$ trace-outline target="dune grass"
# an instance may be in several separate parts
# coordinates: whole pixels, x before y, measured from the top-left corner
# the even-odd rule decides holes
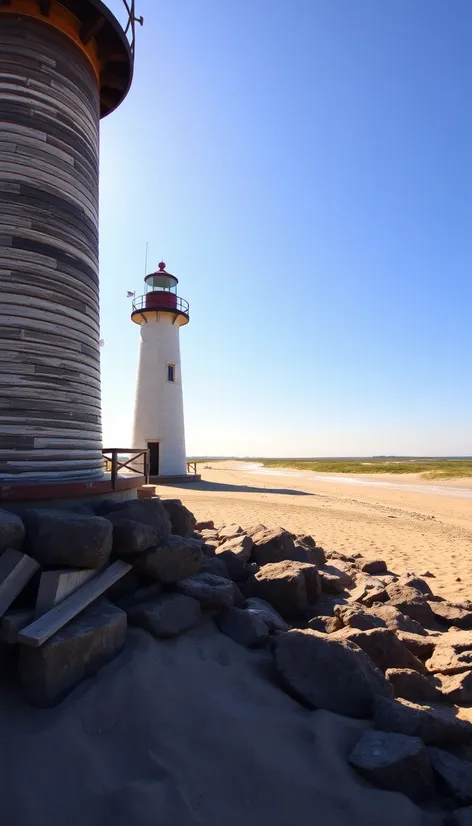
[[[259,459],[266,467],[282,467],[300,470],[307,470],[322,473],[362,474],[382,473],[403,474],[420,474],[422,478],[432,480],[441,479],[467,478],[472,476],[472,459],[402,459],[367,458],[359,459]]]

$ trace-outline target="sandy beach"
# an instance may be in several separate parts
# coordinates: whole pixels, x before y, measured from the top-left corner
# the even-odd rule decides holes
[[[159,496],[180,498],[200,519],[212,518],[217,522],[236,522],[244,526],[261,523],[271,526],[282,526],[294,532],[312,534],[327,551],[358,552],[370,558],[384,558],[394,572],[408,571],[420,573],[428,570],[435,575],[434,592],[448,598],[470,598],[472,593],[472,478],[429,482],[414,474],[406,476],[380,474],[358,477],[262,468],[253,463],[235,462],[213,462],[197,466],[203,480],[197,484],[157,488]]]

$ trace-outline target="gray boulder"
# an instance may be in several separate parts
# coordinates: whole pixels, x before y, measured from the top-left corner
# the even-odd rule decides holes
[[[393,686],[395,697],[399,697],[413,702],[424,703],[441,702],[444,698],[439,689],[425,675],[421,674],[414,670],[405,668],[388,668],[385,673],[386,678]]]
[[[213,520],[207,520],[205,521],[201,521],[197,522],[194,529],[200,532],[204,530],[214,530],[215,526]]]
[[[401,631],[425,636],[427,633],[421,624],[400,611],[394,606],[389,603],[374,606],[366,610],[369,614],[382,620],[387,628],[396,631]]]
[[[322,591],[329,594],[338,594],[343,592],[345,588],[343,582],[343,578],[338,575],[334,574],[322,570],[319,572],[320,578]]]
[[[221,553],[217,552],[216,558],[224,563],[230,578],[237,582],[242,582],[247,579],[246,566],[241,557],[229,550],[226,550]]]
[[[241,526],[233,523],[234,524],[224,525],[218,528],[218,536],[220,540],[226,540],[234,538],[236,536],[244,533]]]
[[[66,566],[80,568],[99,568],[107,564],[112,548],[112,536],[113,530],[111,522],[102,517],[82,515],[67,511],[50,509],[36,510],[26,510],[24,518],[27,530],[28,553],[41,564],[55,566]]]
[[[472,644],[470,648],[465,644],[451,642],[450,646],[441,640],[441,644],[437,644],[431,657],[427,662],[426,665],[430,672],[435,674],[438,673],[446,675],[450,675],[472,670]],[[452,636],[448,634],[447,637]]]
[[[433,636],[429,635],[424,636],[416,633],[398,631],[397,635],[401,642],[419,659],[423,661],[431,657],[435,649],[437,642],[437,638]]]
[[[466,760],[461,759],[441,749],[429,747],[428,751],[429,757],[434,771],[439,778],[442,784],[447,790],[460,803],[466,805],[472,804],[472,763]]]
[[[246,597],[259,597],[270,603],[285,619],[307,611],[310,602],[315,601],[320,591],[319,577],[316,566],[292,561],[287,561],[265,565],[254,575],[249,578],[244,589]]]
[[[337,616],[332,617],[328,616],[319,616],[311,618],[308,622],[308,628],[321,633],[330,634],[338,630],[342,627],[342,620]]]
[[[129,596],[141,588],[143,585],[144,580],[133,568],[106,590],[106,598],[111,602],[119,605],[121,600]]]
[[[426,673],[426,669],[423,663],[411,653],[405,645],[398,639],[393,631],[385,628],[377,628],[365,631],[359,631],[355,629],[346,628],[336,633],[339,638],[346,639],[354,643],[364,651],[381,671],[385,672],[389,668],[406,668],[415,670],[421,673]]]
[[[342,589],[354,587],[354,579],[350,570],[351,570],[349,565],[343,566],[342,560],[336,565],[328,564],[324,565],[322,571],[319,572],[327,579],[329,577],[334,577],[340,580],[340,584],[336,586],[336,591],[333,587],[329,593],[339,593],[339,589],[342,585]],[[328,590],[325,587],[324,590]]]
[[[401,584],[400,579],[398,582],[388,585],[385,589],[389,599],[389,603],[395,606],[398,610],[420,623],[423,627],[430,628],[437,628],[437,621],[425,596],[414,588]]]
[[[43,645],[37,648],[21,645],[19,653],[19,676],[22,690],[29,702],[36,706],[45,707],[56,705],[83,679],[97,672],[100,668],[119,654],[125,643],[127,624],[126,613],[107,601],[103,600],[92,605],[58,632]]]
[[[337,617],[342,621],[340,625],[359,630],[370,630],[374,628],[382,628],[386,627],[385,622],[374,614],[369,613],[369,610],[357,604],[338,605],[334,610]]]
[[[367,573],[373,575],[387,573],[388,569],[386,562],[383,560],[361,560],[358,564],[359,568],[362,572]]]
[[[14,514],[4,510],[0,510],[0,553],[8,548],[16,550],[21,550],[26,533],[24,524],[21,518]]]
[[[114,512],[119,512],[121,517],[133,520],[153,527],[157,532],[157,545],[166,542],[171,534],[171,522],[167,511],[164,507],[163,503],[157,496],[152,498],[140,500],[132,500],[121,503],[121,507]]]
[[[443,675],[439,674],[438,678],[440,682],[442,695],[452,703],[460,705],[472,705],[472,670],[450,675]]]
[[[292,534],[281,528],[274,530],[264,530],[253,535],[252,538],[254,545],[252,552],[252,560],[256,562],[260,566],[292,559],[295,552],[295,546]]]
[[[142,586],[129,593],[123,595],[116,600],[116,604],[123,610],[128,611],[128,609],[140,604],[148,602],[155,599],[163,593],[163,587],[160,582],[155,582],[150,585]],[[109,590],[107,593],[107,598],[109,598]]]
[[[233,602],[234,606],[240,608],[244,608],[246,604],[246,600],[244,595],[236,583],[232,581],[233,589]]]
[[[435,602],[431,603],[431,609],[436,619],[440,624],[448,627],[453,626],[462,630],[472,630],[472,611],[464,608],[451,602],[444,601],[442,602]]]
[[[202,539],[206,542],[215,542],[217,545],[220,542],[217,530],[207,529],[203,529],[200,533]]]
[[[364,653],[356,646],[348,642],[334,640],[332,636],[326,637],[310,630],[292,630],[274,637],[274,653],[276,666],[283,680],[295,694],[312,707],[326,709],[339,714],[360,718],[371,716],[375,697],[391,697],[392,690],[389,684]]]
[[[247,612],[251,613],[260,617],[271,631],[287,631],[290,627],[288,624],[280,615],[269,603],[262,599],[256,598],[250,598],[246,600],[245,608]]]
[[[420,737],[426,743],[436,745],[470,743],[472,736],[472,724],[467,721],[454,717],[452,713],[431,708],[403,700],[396,700],[380,697],[376,700],[374,714],[374,722],[377,729]]]
[[[269,635],[269,628],[259,614],[236,607],[231,607],[226,609],[217,616],[215,620],[217,625],[221,632],[230,637],[236,642],[248,648],[261,647],[267,642]]]
[[[199,601],[203,608],[216,609],[221,609],[233,606],[235,598],[234,583],[227,579],[210,574],[200,573],[177,582],[177,587],[180,592]]]
[[[376,605],[371,608],[367,608],[357,603],[353,604],[351,603],[336,610],[337,615],[341,617],[344,625],[362,630],[368,630],[374,628],[388,628],[395,631],[401,630],[422,635],[426,635],[425,631],[421,625],[399,611],[394,606],[387,604]]]
[[[399,586],[404,586],[414,589],[425,596],[432,597],[433,595],[432,591],[428,583],[421,577],[411,573],[403,573],[398,579]]]
[[[228,551],[235,554],[237,556],[244,562],[248,562],[251,557],[251,553],[253,546],[253,540],[249,537],[243,534],[224,541],[217,549],[217,555]]]
[[[182,504],[181,500],[175,499],[163,499],[162,504],[170,518],[172,534],[184,537],[190,537],[196,526],[196,519],[189,509]]]
[[[119,511],[109,514],[106,518],[113,524],[113,552],[120,557],[126,557],[143,552],[156,545],[158,541],[158,533],[154,527],[122,517]]]
[[[433,793],[433,775],[426,748],[420,738],[398,734],[366,730],[349,756],[349,764],[370,783],[384,789],[403,793],[417,803]]]
[[[295,541],[295,546],[309,552],[309,556],[305,559],[298,559],[295,556],[296,561],[305,561],[310,562],[319,566],[326,564],[326,557],[323,547],[317,546],[315,540],[310,536],[299,536]]]
[[[450,826],[472,826],[472,806],[463,808],[457,809],[453,812],[453,818],[450,823]]]
[[[199,572],[202,566],[204,557],[202,550],[199,546],[179,537],[171,537],[167,543],[148,551],[136,560],[135,567],[139,572],[167,584],[174,583]]]
[[[153,600],[135,605],[127,608],[128,619],[129,623],[145,629],[158,638],[173,638],[196,626],[200,619],[201,615],[200,605],[198,601],[182,594],[167,593],[157,597]]]
[[[258,534],[262,532],[267,530],[266,526],[260,523],[259,524],[250,526],[250,527],[245,530],[244,533],[252,538],[253,538],[255,534]]]
[[[200,573],[208,573],[212,574],[228,579],[233,579],[230,575],[227,567],[224,561],[216,557],[205,557],[202,566],[200,569]]]

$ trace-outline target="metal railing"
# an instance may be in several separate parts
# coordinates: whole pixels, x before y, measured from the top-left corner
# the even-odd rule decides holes
[[[104,457],[106,471],[111,473],[112,488],[116,490],[116,484],[119,471],[125,468],[130,471],[144,476],[147,485],[149,482],[149,449],[121,449],[115,448],[113,449],[103,449],[102,453]],[[139,466],[132,465],[133,462],[139,462]]]
[[[146,300],[148,295],[144,295],[134,298],[132,304],[133,312],[137,312],[145,310],[167,311],[172,312],[173,310],[182,313],[187,316],[189,315],[189,302],[177,296],[175,296],[175,304],[172,305],[164,303],[160,306],[157,298],[153,299],[156,304],[150,304],[147,307]],[[161,292],[164,295],[175,295],[166,291],[156,291],[151,294],[158,297]]]
[[[130,47],[133,58],[135,53],[135,42],[136,34],[135,36],[136,23],[139,23],[142,27],[144,20],[142,16],[136,18],[135,9],[135,0],[122,0],[128,14],[128,21],[124,30],[130,44]]]

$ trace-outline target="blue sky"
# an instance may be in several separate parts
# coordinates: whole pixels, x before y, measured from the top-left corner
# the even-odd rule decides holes
[[[139,331],[129,318],[128,289],[143,292],[145,243],[149,241],[149,270],[162,258],[180,279],[179,293],[191,303],[191,323],[180,331],[188,454],[287,456],[401,454],[472,454],[472,313],[472,6],[469,0],[257,0],[138,0],[137,9],[146,21],[139,31],[134,86],[122,107],[102,123],[101,166],[101,285],[104,440],[126,448],[130,439]]]

